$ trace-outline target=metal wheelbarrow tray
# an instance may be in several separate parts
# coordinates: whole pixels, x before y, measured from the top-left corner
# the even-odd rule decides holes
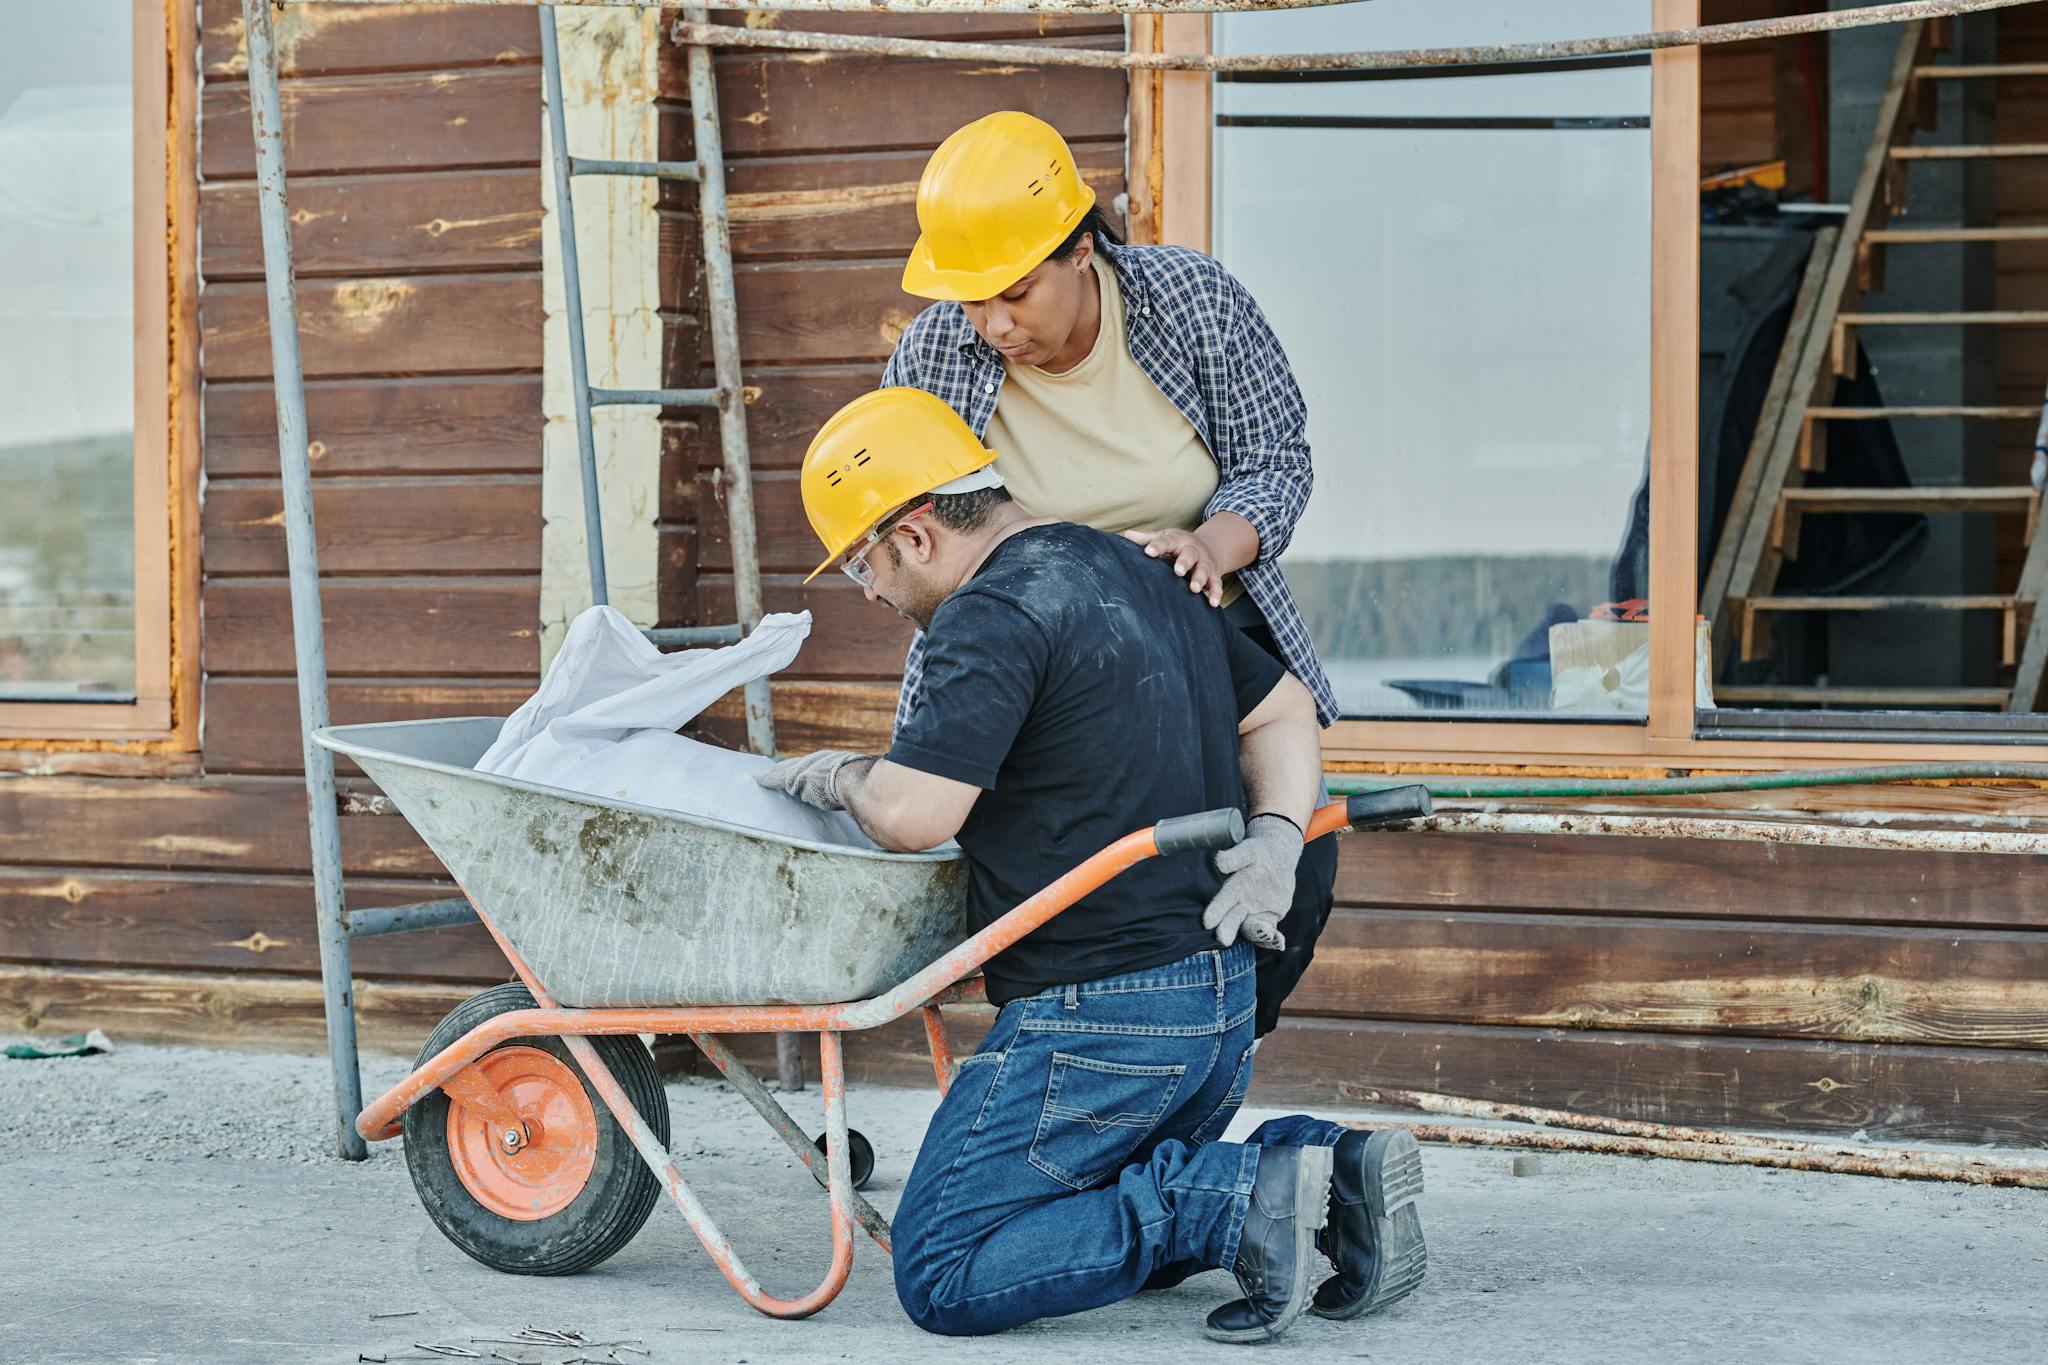
[[[887,1252],[889,1224],[853,1187],[841,1035],[921,1012],[940,1091],[955,1073],[940,1006],[982,999],[981,965],[1126,869],[1152,856],[1227,847],[1243,837],[1243,815],[1233,808],[1177,817],[1122,837],[963,942],[959,940],[962,863],[956,853],[899,855],[788,841],[727,825],[477,773],[471,768],[503,723],[489,718],[324,728],[315,741],[356,760],[387,793],[454,874],[522,984],[490,988],[457,1007],[431,1035],[412,1073],[361,1111],[355,1126],[368,1141],[404,1136],[406,1159],[424,1208],[448,1238],[480,1262],[517,1273],[562,1274],[589,1268],[627,1244],[665,1191],[733,1288],[761,1313],[804,1318],[833,1301],[849,1277],[856,1224]],[[823,1282],[794,1300],[767,1294],[697,1199],[668,1149],[668,1104],[640,1033],[687,1034],[829,1192],[832,1256]],[[817,1032],[826,1132],[816,1145],[716,1034]],[[1309,837],[1428,814],[1427,791],[1416,787],[1355,797],[1316,812]]]
[[[478,772],[473,767],[503,726],[492,717],[333,727],[320,733],[323,745],[352,759],[387,793],[478,908],[538,974],[559,1004],[572,1007],[815,1004],[854,1000],[892,986],[964,938],[965,865],[958,852],[898,854],[779,838],[725,823]]]

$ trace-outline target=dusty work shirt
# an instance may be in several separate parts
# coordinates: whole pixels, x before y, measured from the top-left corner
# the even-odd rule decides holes
[[[1173,816],[1246,804],[1238,757],[1238,725],[1286,674],[1284,668],[1133,543],[1078,525],[1057,524],[1018,531],[996,547],[977,573],[938,607],[926,638],[924,701],[895,738],[889,761],[983,789],[957,837],[969,863],[968,920],[977,932],[1120,837]],[[1152,858],[1115,878],[995,958],[985,968],[989,998],[997,1004],[1042,990],[1172,963],[1215,944],[1200,915],[1221,884],[1207,853]]]
[[[1091,261],[1100,299],[1100,324],[1093,348],[1077,365],[1061,373],[1005,360],[1006,381],[983,440],[1001,456],[1000,471],[1016,502],[1032,513],[1116,533],[1128,530],[1200,527],[1219,482],[1219,468],[1191,422],[1171,403],[1129,353],[1121,292],[1114,271],[1099,252]],[[1225,606],[1242,593],[1236,575],[1228,577]]]
[[[1129,354],[1202,437],[1222,474],[1203,520],[1227,509],[1244,517],[1260,534],[1259,558],[1238,574],[1246,594],[1261,613],[1287,666],[1313,693],[1324,725],[1340,714],[1332,690],[1278,562],[1307,503],[1313,480],[1305,429],[1307,409],[1283,349],[1251,294],[1215,258],[1191,249],[1169,246],[1104,246],[1100,248],[1119,278]],[[923,388],[949,403],[978,436],[985,435],[1008,382],[1003,357],[975,332],[958,302],[928,306],[904,331],[884,372],[883,384]],[[920,700],[923,640],[913,640],[895,722],[904,725]]]

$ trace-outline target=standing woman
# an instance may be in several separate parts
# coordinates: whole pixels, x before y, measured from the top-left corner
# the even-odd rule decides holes
[[[903,289],[936,302],[907,326],[885,371],[884,385],[922,388],[945,400],[1001,458],[1009,492],[1029,512],[1125,535],[1162,560],[1308,686],[1325,727],[1337,717],[1336,701],[1278,563],[1313,486],[1303,402],[1288,360],[1253,298],[1214,258],[1188,248],[1125,246],[1112,231],[1059,132],[1033,115],[1003,111],[956,130],[931,157],[918,186],[916,209],[922,233],[904,270]],[[1335,840],[1301,846],[1280,816],[1254,821],[1253,838],[1271,845],[1276,871],[1294,861],[1295,898],[1280,928],[1285,949],[1258,954],[1258,1032],[1267,1033],[1309,961],[1331,905],[1336,862]],[[922,670],[922,636],[910,648],[897,716],[899,728],[919,701]]]

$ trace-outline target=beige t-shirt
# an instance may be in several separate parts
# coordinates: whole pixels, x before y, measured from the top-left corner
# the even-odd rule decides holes
[[[1129,354],[1123,304],[1114,270],[1099,252],[1092,262],[1100,293],[1100,328],[1093,349],[1078,365],[1061,374],[1005,360],[1006,379],[984,442],[1001,457],[996,466],[1017,502],[1029,512],[1116,533],[1132,529],[1198,528],[1219,481],[1218,466],[1195,429]],[[1242,591],[1234,574],[1226,580],[1225,605]]]

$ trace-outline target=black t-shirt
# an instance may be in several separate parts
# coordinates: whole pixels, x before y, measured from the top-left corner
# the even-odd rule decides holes
[[[895,763],[983,788],[957,838],[970,864],[968,904],[971,925],[978,931],[1118,838],[1168,817],[1246,804],[1238,757],[1238,724],[1277,684],[1285,670],[1132,541],[1065,523],[1019,530],[997,546],[976,574],[939,605],[927,634],[923,698],[886,757]],[[990,1000],[999,1003],[1058,985],[1080,983],[1176,961],[1215,943],[1200,916],[1221,883],[1206,852],[1152,858],[1123,873],[991,961],[985,969]]]

